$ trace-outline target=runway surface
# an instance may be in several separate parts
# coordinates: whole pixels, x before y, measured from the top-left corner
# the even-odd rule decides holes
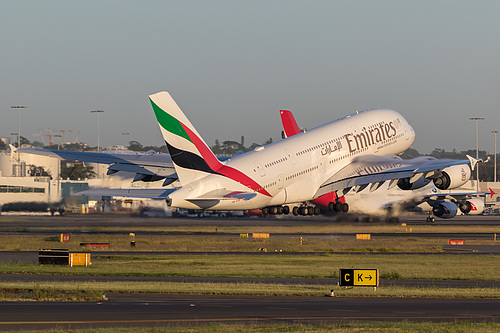
[[[30,228],[54,228],[82,230],[81,228],[127,226],[132,227],[156,227],[160,226],[167,227],[192,226],[304,226],[308,224],[321,225],[350,224],[357,225],[373,225],[373,223],[355,222],[355,217],[343,217],[339,223],[336,217],[317,216],[305,217],[297,217],[290,215],[286,215],[264,218],[252,217],[230,218],[156,218],[141,218],[128,215],[106,215],[96,214],[82,215],[76,214],[64,216],[32,216],[0,215],[0,232],[29,231]],[[438,219],[432,224],[426,222],[426,215],[408,215],[400,217],[399,223],[405,223],[413,225],[469,225],[500,226],[500,216],[458,216],[450,220]],[[382,220],[381,224],[385,224]]]
[[[137,327],[155,327],[179,325],[197,325],[215,322],[228,323],[270,323],[274,322],[303,323],[336,323],[374,321],[413,321],[446,322],[464,321],[483,322],[498,322],[500,318],[500,300],[484,299],[438,299],[416,298],[388,298],[310,297],[284,297],[192,295],[108,294],[110,301],[104,302],[0,302],[0,330],[41,329],[56,328]]]

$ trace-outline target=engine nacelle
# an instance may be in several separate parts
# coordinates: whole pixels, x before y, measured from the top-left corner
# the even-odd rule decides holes
[[[471,174],[471,170],[469,166],[465,164],[461,165],[457,165],[445,168],[441,171],[441,175],[438,177],[433,179],[434,184],[437,188],[441,190],[454,189],[459,187],[465,184],[470,178]]]
[[[484,210],[485,204],[484,206],[484,201],[480,198],[473,198],[462,202],[460,202],[459,207],[460,211],[465,214],[472,215],[477,215],[481,214]]]
[[[410,178],[402,178],[398,180],[397,185],[401,190],[413,190],[421,188],[425,186],[430,183],[431,180],[427,179],[421,176],[418,180],[413,183],[410,183]]]
[[[438,217],[441,218],[446,219],[455,217],[457,213],[458,208],[457,205],[452,202],[445,201],[437,204],[433,207],[433,214]]]

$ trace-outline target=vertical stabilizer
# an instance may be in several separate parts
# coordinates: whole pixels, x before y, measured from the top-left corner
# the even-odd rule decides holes
[[[167,146],[182,186],[215,172],[221,167],[221,163],[216,157],[184,114],[173,99],[168,92],[160,92],[149,96],[149,97],[163,136]]]
[[[280,110],[280,114],[284,131],[285,135],[285,137],[289,137],[300,133],[300,130],[293,115],[290,111],[286,110]]]

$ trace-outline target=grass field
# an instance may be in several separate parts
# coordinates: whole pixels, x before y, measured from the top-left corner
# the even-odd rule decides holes
[[[106,233],[77,233],[72,235],[69,243],[59,243],[59,233],[44,235],[0,235],[0,251],[36,251],[41,248],[65,248],[77,252],[93,252],[79,246],[80,242],[110,242],[110,251],[134,251],[211,252],[236,252],[232,255],[158,255],[138,256],[105,255],[93,256],[93,264],[89,267],[74,267],[16,263],[3,263],[0,267],[0,273],[101,275],[108,276],[191,276],[214,277],[264,277],[337,278],[340,268],[379,268],[381,278],[398,279],[433,279],[500,280],[498,255],[406,255],[399,252],[440,253],[448,239],[415,237],[401,225],[363,224],[357,225],[333,224],[320,226],[308,225],[294,227],[274,226],[257,227],[253,226],[223,227],[214,225],[175,227],[150,227],[131,230],[121,227],[97,227],[90,231]],[[85,300],[99,298],[102,292],[135,292],[243,294],[276,295],[325,295],[325,286],[305,285],[223,284],[162,283],[111,283],[105,284],[96,282],[91,285],[80,284],[71,286],[63,283],[41,284],[20,283],[16,284],[0,283],[0,299],[72,299]],[[469,288],[463,289],[382,287],[377,290],[377,296],[424,297],[500,297],[498,288]],[[486,232],[492,234],[500,230],[495,226],[452,226],[420,225],[412,226],[413,232],[446,233],[463,233]],[[336,238],[314,238],[308,234],[390,233],[399,232],[402,237],[365,240],[355,240],[353,235]],[[256,252],[260,248],[265,248],[269,252],[359,252],[368,254],[338,254],[292,255],[264,253],[254,256],[238,255],[237,252]],[[360,288],[348,290],[336,290],[337,295],[373,296],[373,289]],[[239,234],[263,232],[272,234],[269,239],[240,238]],[[491,240],[467,240],[465,244],[497,245],[492,236]],[[273,233],[294,233],[291,237],[273,237]],[[141,230],[159,233],[155,235],[141,235]],[[130,246],[131,239],[136,241],[135,248]],[[135,237],[128,236],[128,232],[136,233]]]
[[[51,236],[29,235],[0,235],[0,251],[37,251],[44,248],[67,248],[73,251],[93,251],[93,249],[80,247],[80,242],[91,242],[110,243],[110,251],[179,251],[183,252],[190,251],[213,252],[254,252],[261,248],[265,248],[269,251],[281,250],[287,252],[423,252],[443,252],[443,246],[448,244],[448,239],[432,238],[416,238],[409,233],[397,238],[383,238],[367,240],[356,240],[354,236],[334,238],[309,238],[304,234],[302,244],[300,240],[301,235],[285,238],[275,237],[271,234],[269,239],[262,239],[242,238],[238,235],[215,236],[211,235],[142,235],[138,234],[133,238],[127,235],[99,234],[79,234],[71,235],[71,241],[66,243],[60,243],[58,233]],[[492,236],[492,240],[466,240],[467,245],[499,245],[500,241],[495,242]],[[135,240],[136,246],[131,248],[130,240]],[[102,251],[102,247],[95,250]]]
[[[231,283],[194,283],[172,282],[91,282],[0,282],[0,300],[4,300],[73,301],[101,301],[103,293],[151,293],[174,294],[240,295],[277,296],[321,296],[330,295],[330,291],[334,289],[336,297],[420,297],[475,298],[500,298],[500,288],[426,288],[404,287],[379,287],[375,290],[368,287],[363,287],[347,289],[334,285],[328,286],[323,285],[289,284]]]
[[[490,255],[468,255],[464,256],[450,255],[372,255],[351,255],[347,254],[337,255],[333,254],[323,255],[270,255],[264,254],[256,256],[232,255],[196,255],[144,256],[131,257],[111,256],[95,261],[88,267],[77,267],[13,263],[3,264],[0,268],[0,273],[54,274],[107,275],[152,276],[200,276],[223,277],[267,277],[336,278],[340,268],[378,268],[382,278],[423,279],[500,280],[498,273],[499,265],[498,256]]]
[[[56,329],[28,332],[35,333],[47,332],[54,333],[88,333],[92,332],[99,333],[128,333],[132,332],[145,333],[211,333],[218,332],[225,333],[238,332],[261,333],[271,333],[294,332],[315,333],[338,332],[336,333],[369,332],[394,333],[405,332],[440,333],[479,333],[496,332],[500,331],[500,324],[496,323],[481,323],[461,322],[445,323],[411,322],[405,321],[401,322],[348,323],[344,324],[318,325],[294,324],[287,323],[271,324],[264,325],[258,324],[210,324],[206,325],[185,327],[177,326],[146,328],[135,327],[133,328],[103,328],[81,329]]]

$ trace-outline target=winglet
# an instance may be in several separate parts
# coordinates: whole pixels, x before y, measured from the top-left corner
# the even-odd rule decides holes
[[[492,199],[494,195],[495,194],[497,194],[490,188],[489,187],[490,195],[490,199]]]
[[[480,159],[476,159],[470,156],[471,155],[466,155],[470,162],[472,169],[473,170],[475,170],[476,165],[478,162],[482,162],[484,160]]]

